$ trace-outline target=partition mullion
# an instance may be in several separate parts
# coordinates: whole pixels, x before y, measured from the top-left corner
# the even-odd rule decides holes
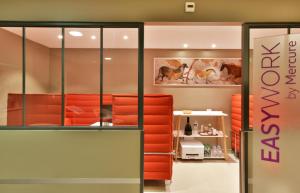
[[[143,53],[144,47],[144,26],[143,26],[139,28],[138,35],[138,118],[138,126],[142,131],[143,129],[144,121],[143,116],[144,112],[143,106],[144,108],[144,63],[144,51]]]
[[[99,110],[100,116],[100,127],[104,126],[103,125],[103,73],[104,75],[103,70],[103,55],[104,57],[103,50],[103,27],[101,27],[100,30],[100,112]]]
[[[65,115],[65,83],[65,69],[64,62],[65,40],[65,29],[63,26],[62,31],[62,39],[61,43],[62,47],[61,52],[61,125],[63,126],[66,124],[64,123],[65,117],[64,119]]]
[[[22,126],[23,128],[26,124],[25,116],[26,114],[26,29],[24,26],[22,29]]]
[[[241,136],[242,140],[240,144],[241,155],[240,170],[240,174],[243,174],[240,188],[241,192],[248,192],[248,180],[249,172],[248,163],[249,165],[248,158],[248,143],[249,121],[249,92],[250,94],[249,85],[249,63],[250,55],[249,51],[250,47],[250,42],[249,38],[250,38],[249,26],[244,24],[242,30],[242,67],[243,65],[242,72],[242,77],[243,81],[242,88],[242,102],[241,100],[242,106],[242,117],[243,117],[242,121]]]
[[[141,131],[140,136],[140,193],[144,193],[144,51],[143,53],[144,47],[144,26],[141,26],[138,30],[138,127]]]

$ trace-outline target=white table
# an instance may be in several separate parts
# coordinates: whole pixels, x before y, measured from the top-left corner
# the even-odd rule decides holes
[[[113,123],[107,122],[102,122],[102,125],[105,126],[109,126],[109,127],[113,126]],[[90,125],[91,126],[100,126],[100,122],[96,122]]]
[[[207,137],[214,138],[223,139],[223,147],[222,147],[224,155],[224,159],[228,158],[227,146],[227,142],[226,138],[228,137],[226,134],[226,130],[224,122],[224,117],[229,116],[221,111],[214,111],[210,110],[202,111],[192,111],[188,113],[185,113],[189,111],[180,111],[176,110],[178,111],[173,111],[173,115],[175,120],[175,126],[176,132],[174,135],[175,139],[175,159],[176,161],[179,156],[179,144],[180,138],[185,137],[196,137],[209,138]],[[181,121],[182,117],[200,117],[198,116],[209,117],[217,117],[220,125],[220,129],[223,133],[223,135],[211,136],[206,136],[200,135],[194,132],[194,134],[190,136],[185,136],[183,131],[182,131],[180,127],[181,125]],[[205,158],[209,160],[209,157]]]

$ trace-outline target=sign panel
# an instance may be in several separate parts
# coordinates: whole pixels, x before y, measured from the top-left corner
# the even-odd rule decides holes
[[[299,174],[300,170],[300,108],[300,83],[299,79],[300,73],[300,35],[292,35],[288,35],[269,37],[256,39],[254,44],[253,67],[253,87],[254,103],[253,144],[253,163],[251,164],[253,168],[253,193],[298,193],[300,186]]]

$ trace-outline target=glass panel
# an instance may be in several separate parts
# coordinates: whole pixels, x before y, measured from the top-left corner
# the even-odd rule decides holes
[[[250,83],[250,94],[252,94],[253,90],[253,56],[254,40],[258,38],[262,38],[264,37],[271,36],[282,35],[287,33],[287,31],[286,29],[270,28],[268,29],[251,29],[250,32],[250,68],[249,85]]]
[[[117,126],[123,126],[125,125],[136,126],[138,118],[138,102],[137,98],[138,88],[138,29],[118,28],[104,28],[104,63],[103,67],[104,75],[103,79],[104,83],[104,106],[103,125],[108,126],[112,125]],[[114,105],[112,111],[113,116],[109,113],[109,109],[106,98],[111,95],[113,96]]]
[[[300,127],[299,115],[300,111],[299,107],[300,99],[299,95],[300,91],[300,84],[299,79],[295,79],[298,75],[296,69],[300,60],[300,43],[300,34],[286,35],[287,29],[273,30],[265,30],[265,36],[253,40],[253,71],[252,75],[253,115],[253,132],[249,137],[249,169],[250,177],[249,192],[258,193],[262,192],[267,193],[278,193],[285,192],[294,193],[299,192],[299,187],[298,172],[300,169],[299,164],[300,158],[297,153],[299,145]]]
[[[22,28],[6,27],[2,27],[0,30],[0,93],[0,126],[22,126],[22,63]]]
[[[89,126],[100,121],[99,113],[100,109],[100,99],[99,95],[100,91],[100,28],[66,28],[65,32],[65,105],[66,112],[65,119],[65,125],[76,126]]]
[[[61,92],[60,88],[61,80],[61,73],[57,69],[61,69],[61,47],[62,43],[61,28],[26,28],[26,95],[25,112],[26,124],[27,126],[48,125],[56,126],[61,125]]]
[[[295,29],[291,29],[291,34],[300,34],[300,28],[293,28]]]

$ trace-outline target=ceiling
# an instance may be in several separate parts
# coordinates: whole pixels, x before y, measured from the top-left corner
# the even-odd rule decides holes
[[[145,25],[145,48],[150,49],[241,49],[241,26],[239,25],[191,25]],[[100,35],[100,29],[96,28],[65,28],[65,48],[100,48],[100,43],[99,39]],[[105,28],[103,32],[104,42],[104,48],[137,48],[138,44],[138,33],[137,29],[131,29]],[[26,37],[30,40],[51,48],[61,48],[61,41],[58,37],[61,33],[61,28],[26,28]],[[256,29],[251,31],[251,49],[253,40],[255,38],[275,35],[286,34],[286,29]],[[22,32],[22,28],[4,28],[4,29],[21,36]],[[78,31],[82,33],[82,37],[74,37],[69,34],[70,31]],[[294,31],[294,33],[299,33],[299,31]],[[124,35],[129,38],[124,39]],[[90,37],[95,36],[93,39]]]

